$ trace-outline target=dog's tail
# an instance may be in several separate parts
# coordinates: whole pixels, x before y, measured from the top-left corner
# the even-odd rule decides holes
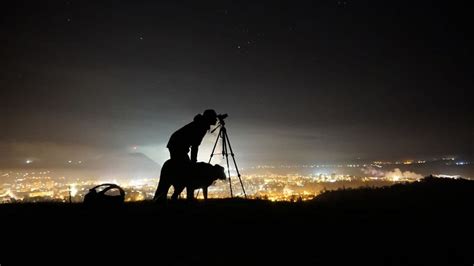
[[[161,170],[159,183],[154,196],[153,200],[156,202],[166,201],[167,197],[168,191],[171,185],[168,179],[169,170],[171,161],[167,160],[163,165]]]

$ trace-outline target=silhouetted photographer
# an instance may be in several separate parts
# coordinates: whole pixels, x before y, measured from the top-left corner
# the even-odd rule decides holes
[[[208,109],[202,114],[196,115],[193,121],[173,133],[168,143],[167,148],[169,149],[171,158],[164,163],[161,170],[160,179],[154,198],[155,202],[161,202],[166,201],[169,188],[174,186],[174,193],[171,199],[176,200],[184,188],[186,188],[188,201],[194,199],[194,190],[201,188],[203,189],[204,198],[207,199],[208,188],[216,179],[225,179],[226,175],[222,166],[210,164],[219,140],[222,139],[222,151],[221,155],[226,159],[231,197],[233,197],[233,193],[228,156],[230,151],[241,186],[245,198],[246,194],[227,133],[224,120],[229,115],[225,114],[217,114],[214,110]],[[197,163],[198,148],[207,131],[208,132],[211,126],[215,124],[219,122],[218,126],[213,129],[211,133],[219,129],[219,132],[208,163]],[[191,160],[188,154],[191,149]]]
[[[197,158],[199,146],[207,131],[209,131],[211,126],[216,124],[218,120],[218,115],[213,109],[209,109],[204,111],[202,115],[200,114],[196,115],[193,121],[178,130],[172,134],[167,145],[168,150],[169,148],[170,156],[171,160],[175,161],[188,162],[197,162]],[[191,160],[188,155],[188,154],[191,149]]]

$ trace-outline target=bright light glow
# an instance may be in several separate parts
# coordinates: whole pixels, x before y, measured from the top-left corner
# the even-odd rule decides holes
[[[70,187],[70,193],[73,198],[76,194],[77,194],[78,190],[75,184],[72,184]]]
[[[30,164],[34,161],[31,160],[26,160],[26,164]]]
[[[137,187],[143,186],[143,185],[147,184],[147,180],[143,179],[133,179],[129,181],[128,186]]]
[[[462,177],[459,175],[450,175],[442,174],[438,174],[436,175],[432,175],[439,178],[445,178],[458,179]]]

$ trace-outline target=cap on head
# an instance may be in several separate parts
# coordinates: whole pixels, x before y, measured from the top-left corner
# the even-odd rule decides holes
[[[204,111],[203,116],[207,118],[209,117],[210,118],[216,118],[217,116],[217,112],[216,114],[215,110],[211,109],[208,109]]]
[[[208,109],[204,111],[203,115],[206,120],[212,125],[216,124],[217,120],[217,113],[212,109]]]

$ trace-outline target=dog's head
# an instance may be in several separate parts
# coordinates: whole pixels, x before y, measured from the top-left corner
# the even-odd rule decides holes
[[[220,180],[225,180],[226,178],[225,171],[224,167],[221,166],[217,164],[213,166],[213,177]]]

